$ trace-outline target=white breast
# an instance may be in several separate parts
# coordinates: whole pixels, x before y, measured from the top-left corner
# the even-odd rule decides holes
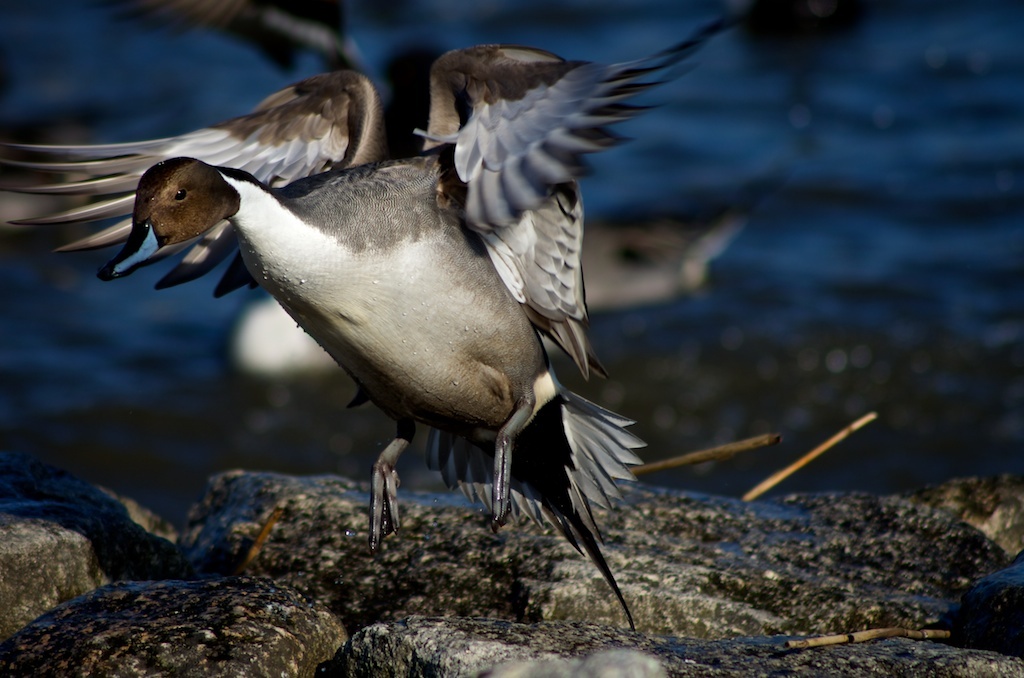
[[[233,220],[238,231],[244,260],[252,275],[318,343],[355,377],[378,405],[393,416],[411,416],[427,423],[449,421],[488,422],[488,428],[505,422],[519,388],[542,388],[547,401],[552,385],[532,383],[544,369],[543,352],[527,316],[498,277],[487,255],[473,248],[440,221],[435,228],[411,229],[403,240],[400,221],[384,243],[347,247],[342,240],[303,222],[269,195],[261,192],[250,201],[243,195],[243,207]],[[528,383],[512,383],[512,374],[530,378]]]
[[[345,247],[340,240],[302,221],[273,197],[253,185],[230,180],[240,194],[242,207],[232,221],[238,230],[243,258],[253,277],[278,300],[294,319],[337,360],[358,375],[365,362],[387,367],[396,376],[403,373],[410,377],[435,369],[444,370],[450,356],[432,356],[428,353],[458,349],[451,332],[477,334],[487,329],[476,325],[473,312],[476,294],[466,287],[452,284],[445,277],[445,267],[437,265],[439,240],[429,235],[394,244],[386,251],[366,247],[357,253]]]

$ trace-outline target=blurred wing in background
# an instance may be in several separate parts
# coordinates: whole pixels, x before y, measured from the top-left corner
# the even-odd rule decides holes
[[[299,51],[307,51],[321,56],[328,71],[352,67],[362,71],[358,50],[346,33],[344,0],[162,0],[107,0],[123,17],[141,20],[158,27],[168,26],[179,29],[208,28],[221,31],[254,45],[281,68],[292,69]]]

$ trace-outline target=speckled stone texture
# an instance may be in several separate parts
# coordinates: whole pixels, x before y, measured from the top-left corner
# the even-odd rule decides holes
[[[1024,552],[1011,566],[981,579],[964,595],[961,607],[955,618],[954,641],[965,647],[992,650],[1018,657],[1024,657]]]
[[[991,652],[964,650],[937,643],[896,639],[860,644],[790,651],[783,647],[786,637],[737,638],[717,641],[646,636],[583,622],[547,622],[531,625],[476,619],[444,619],[415,617],[403,621],[371,625],[355,635],[319,675],[327,677],[366,678],[378,676],[470,676],[494,669],[488,676],[546,676],[550,677],[591,676],[613,661],[617,668],[638,671],[611,675],[651,675],[653,661],[669,676],[687,677],[824,676],[915,676],[971,678],[1024,676],[1024,661]],[[580,668],[588,662],[594,673],[583,673]]]
[[[955,479],[942,484],[925,488],[905,495],[911,500],[926,505],[947,510],[960,519],[977,528],[1002,547],[1010,557],[1014,557],[1024,549],[1024,478],[1010,475],[1000,475],[995,477]]]
[[[181,676],[292,676],[311,675],[319,663],[331,657],[348,636],[334,616],[291,590],[277,586],[272,581],[249,578],[228,578],[209,581],[132,582],[112,584],[63,604],[39,618],[0,645],[0,676],[109,676],[170,675]]]
[[[851,675],[1024,676],[1022,575],[1006,551],[1018,532],[1016,479],[969,479],[906,498],[854,494],[797,495],[754,503],[633,485],[618,508],[596,513],[607,539],[604,551],[637,620],[638,634],[626,630],[622,612],[595,567],[557,534],[530,524],[510,525],[494,535],[485,512],[455,496],[401,492],[402,532],[388,538],[377,556],[368,555],[366,486],[336,477],[294,477],[264,473],[228,472],[211,478],[205,498],[193,508],[179,547],[136,525],[118,499],[25,455],[5,455],[0,458],[0,591],[13,635],[0,645],[0,675],[307,675],[518,676],[698,676]],[[806,650],[785,650],[784,635],[838,633],[888,626],[918,628],[932,625],[953,630],[950,644],[897,640]],[[233,576],[275,509],[281,512],[242,578]],[[153,530],[166,530],[166,522],[136,506],[130,515]]]
[[[1006,553],[978,531],[946,513],[898,498],[848,494],[798,496],[754,503],[641,487],[630,488],[623,506],[596,516],[606,535],[605,554],[632,609],[640,632],[706,638],[782,633],[805,634],[841,632],[884,626],[921,627],[939,621],[975,580],[1008,564]],[[400,493],[403,532],[387,539],[378,557],[369,557],[366,546],[368,496],[354,484],[331,477],[296,478],[271,474],[229,473],[213,478],[203,501],[195,509],[181,543],[199,571],[230,573],[276,506],[284,513],[247,573],[267,576],[293,587],[335,611],[351,631],[377,621],[398,620],[411,615],[480,616],[522,622],[583,619],[624,627],[622,612],[594,566],[557,535],[530,524],[510,525],[494,536],[483,512],[452,497]]]

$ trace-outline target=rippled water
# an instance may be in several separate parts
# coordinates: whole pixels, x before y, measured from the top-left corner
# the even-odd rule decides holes
[[[635,141],[595,158],[584,189],[590,219],[700,215],[759,194],[745,230],[711,268],[708,285],[692,296],[594,316],[593,338],[614,378],[581,386],[567,364],[559,374],[587,395],[636,419],[650,460],[770,430],[784,433],[784,445],[711,466],[663,473],[647,481],[736,496],[864,412],[878,410],[878,420],[776,490],[898,491],[967,474],[1024,473],[1024,41],[1024,5],[1008,0],[977,4],[897,1],[869,3],[863,21],[851,30],[801,38],[756,37],[740,29],[720,37],[700,53],[696,68],[650,97],[660,107],[621,130]],[[225,353],[232,320],[253,294],[211,299],[212,279],[155,293],[160,265],[113,284],[92,277],[110,252],[55,256],[48,249],[73,237],[60,229],[0,234],[0,449],[26,451],[143,501],[179,521],[211,471],[234,467],[301,473],[336,471],[362,479],[392,428],[373,408],[343,410],[353,390],[341,373],[269,382],[235,374]],[[279,73],[246,48],[216,36],[154,32],[121,22],[87,1],[38,4],[0,0],[0,53],[10,81],[0,95],[0,134],[119,141],[183,132],[246,111],[267,93],[318,69],[312,58],[293,73]],[[537,45],[571,57],[606,61],[632,58],[671,43],[718,9],[714,3],[489,2],[467,12],[462,3],[422,0],[387,16],[357,2],[351,28],[370,65],[381,73],[388,56],[413,43],[445,48],[500,41]],[[409,453],[401,465],[404,488],[437,488],[418,456]],[[0,194],[4,215],[24,213],[26,200]]]

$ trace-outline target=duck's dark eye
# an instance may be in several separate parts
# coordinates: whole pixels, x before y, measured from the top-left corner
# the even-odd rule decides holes
[[[175,200],[179,201],[184,200],[188,192],[184,189],[180,189],[176,192],[175,196]]]

